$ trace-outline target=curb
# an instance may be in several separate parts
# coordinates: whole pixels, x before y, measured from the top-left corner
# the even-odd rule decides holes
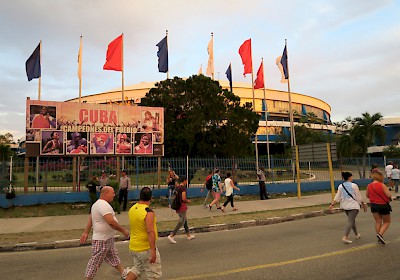
[[[242,221],[228,224],[218,224],[205,226],[194,228],[190,228],[191,232],[196,233],[201,233],[228,230],[238,229],[257,226],[263,226],[298,220],[320,216],[325,216],[331,214],[336,214],[344,211],[340,209],[336,208],[332,210],[323,210],[291,215],[283,217],[275,217],[264,219]],[[10,245],[0,246],[0,252],[14,252],[25,251],[42,250],[66,248],[71,248],[91,245],[91,240],[89,240],[83,244],[80,244],[79,239],[74,239],[70,240],[65,240],[43,243],[33,242]],[[115,242],[126,241],[130,239],[120,235],[115,235]],[[159,237],[165,237],[169,235],[171,231],[162,231],[158,233]],[[177,234],[183,234],[185,230],[181,229]]]

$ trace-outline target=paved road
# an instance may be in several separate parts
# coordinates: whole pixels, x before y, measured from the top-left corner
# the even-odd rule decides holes
[[[400,266],[398,258],[400,247],[400,239],[398,235],[400,225],[395,218],[400,213],[400,202],[393,202],[394,214],[394,222],[385,237],[390,243],[384,246],[377,244],[374,232],[374,223],[371,213],[360,213],[357,221],[362,238],[350,245],[342,244],[341,238],[346,219],[344,214],[330,215],[266,226],[198,234],[194,240],[188,241],[182,236],[177,237],[178,244],[169,244],[167,238],[161,238],[158,242],[162,260],[164,279],[336,279],[383,279],[387,280],[400,278]],[[54,279],[65,280],[82,279],[86,264],[90,256],[90,247],[64,249],[6,253],[0,254],[0,268],[3,280],[14,279]],[[117,273],[104,263],[96,279],[119,279]],[[131,261],[127,251],[127,243],[118,243],[118,248],[124,264],[129,265]]]

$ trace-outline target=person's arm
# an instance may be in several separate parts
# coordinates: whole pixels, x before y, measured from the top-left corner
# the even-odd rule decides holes
[[[81,236],[80,240],[80,244],[84,244],[85,243],[87,239],[89,234],[92,227],[92,219],[91,214],[89,214],[89,218],[83,234]]]
[[[120,232],[125,236],[127,237],[129,236],[129,232],[116,221],[111,213],[109,213],[103,216],[103,217],[108,224],[114,229]]]
[[[150,257],[150,263],[155,263],[156,259],[156,247],[155,243],[156,239],[156,235],[154,227],[154,218],[155,216],[153,211],[151,210],[150,209],[147,213],[145,220],[147,233],[148,235],[148,240],[150,247],[151,256]]]
[[[387,198],[391,198],[392,194],[391,193],[388,189],[385,184],[382,183],[382,185],[383,191]]]
[[[236,187],[234,184],[233,180],[231,180],[230,183],[233,188],[239,191],[240,191],[240,188]]]
[[[190,201],[191,200],[187,199],[186,191],[185,191],[183,192],[182,193],[182,201],[186,203],[190,203]]]
[[[340,185],[338,188],[338,190],[332,202],[329,207],[329,209],[333,209],[333,208],[337,201],[338,202],[339,202],[341,197],[342,186]]]

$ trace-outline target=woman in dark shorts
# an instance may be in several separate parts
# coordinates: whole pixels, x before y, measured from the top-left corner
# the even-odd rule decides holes
[[[372,179],[374,181],[367,186],[366,195],[370,202],[371,211],[375,220],[375,229],[377,234],[378,242],[382,244],[386,244],[383,236],[390,224],[391,220],[390,214],[391,210],[389,203],[391,197],[391,193],[383,182],[384,179],[382,173],[378,172],[372,172]]]

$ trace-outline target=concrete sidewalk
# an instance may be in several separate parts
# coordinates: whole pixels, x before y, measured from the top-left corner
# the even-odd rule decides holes
[[[325,193],[316,195],[304,196],[300,200],[296,197],[249,201],[245,201],[235,200],[235,206],[240,210],[232,212],[230,205],[227,206],[225,213],[219,210],[214,207],[211,211],[200,205],[192,206],[189,205],[188,214],[188,219],[197,218],[226,215],[240,213],[245,213],[261,211],[301,207],[325,204],[329,204],[332,199],[331,193]],[[59,230],[84,229],[88,219],[88,215],[83,215],[57,216],[24,218],[0,219],[0,234],[14,234],[24,232],[54,231]],[[166,207],[154,209],[158,221],[164,221],[177,220],[178,216],[175,212]],[[117,216],[118,220],[122,225],[129,225],[129,221],[127,212],[123,212]],[[361,191],[364,198],[365,198],[365,191]],[[222,197],[221,201],[226,200]]]

